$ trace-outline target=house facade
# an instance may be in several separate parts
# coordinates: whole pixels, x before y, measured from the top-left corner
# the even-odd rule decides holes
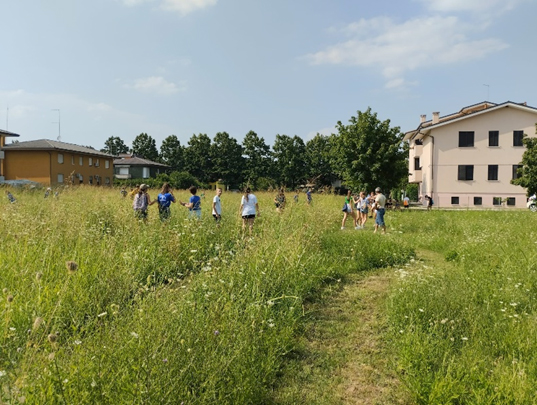
[[[4,165],[5,155],[4,148],[6,141],[6,137],[19,137],[19,135],[8,131],[2,130],[0,128],[0,183],[4,181],[5,181],[5,172]]]
[[[87,147],[56,141],[43,139],[39,140],[22,142],[5,145],[3,149],[5,155],[4,166],[6,180],[19,180],[26,179],[50,186],[69,184],[111,185],[113,180],[113,162],[114,156]]]
[[[163,164],[138,157],[134,155],[125,154],[120,156],[113,161],[114,169],[114,177],[117,179],[140,179],[155,178],[158,174],[167,172],[165,171],[169,169],[169,166]]]
[[[404,138],[409,144],[409,182],[419,184],[419,196],[431,195],[437,207],[453,207],[476,208],[513,207],[524,208],[526,203],[526,189],[510,183],[515,177],[525,149],[522,143],[523,134],[535,137],[537,118],[537,109],[522,103],[507,102],[500,104],[484,102],[461,109],[456,113],[441,117],[436,111],[431,120],[427,120],[425,115],[421,115],[421,121],[417,129],[406,133]]]

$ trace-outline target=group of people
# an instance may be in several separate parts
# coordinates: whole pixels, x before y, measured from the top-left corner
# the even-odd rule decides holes
[[[176,203],[176,199],[169,183],[164,183],[157,199],[152,201],[148,193],[148,185],[142,184],[131,192],[133,199],[133,207],[136,218],[143,221],[147,221],[149,205],[158,204],[160,221],[167,221],[170,217],[171,213],[170,209],[172,203]],[[248,228],[251,236],[256,216],[260,215],[258,200],[249,187],[246,188],[242,197],[239,211],[243,221],[243,232]],[[179,204],[188,209],[189,214],[189,218],[201,219],[201,197],[197,195],[197,187],[191,186],[189,189],[191,196],[188,202],[179,201]],[[219,227],[222,216],[221,188],[217,188],[212,203],[212,215],[216,222]],[[126,191],[123,187],[121,191],[122,196],[127,196]],[[285,196],[283,196],[283,204],[285,204]]]
[[[353,218],[354,229],[359,230],[364,229],[367,221],[369,212],[371,211],[375,220],[374,232],[376,233],[380,227],[383,233],[386,233],[386,227],[384,219],[387,199],[378,186],[370,195],[363,191],[358,194],[353,195],[350,189],[348,192],[343,207],[343,216],[341,228],[344,231],[346,222],[349,216]]]

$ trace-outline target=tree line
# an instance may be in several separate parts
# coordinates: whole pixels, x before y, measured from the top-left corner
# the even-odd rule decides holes
[[[337,122],[335,133],[328,136],[319,134],[305,143],[301,137],[277,134],[272,147],[254,131],[249,131],[240,143],[226,132],[218,132],[212,140],[207,134],[192,135],[187,144],[182,146],[176,135],[171,135],[164,139],[158,151],[155,140],[146,133],[141,133],[134,139],[130,150],[121,138],[112,136],[108,138],[102,151],[114,155],[132,153],[143,158],[168,165],[170,169],[169,177],[183,178],[190,176],[200,184],[205,184],[219,180],[234,189],[247,184],[257,189],[266,189],[270,187],[281,187],[293,188],[310,183],[318,187],[331,186],[335,180],[342,180],[344,185],[355,190],[371,190],[378,186],[388,191],[406,182],[408,176],[407,147],[399,127],[390,127],[390,120],[381,121],[369,108],[364,112],[359,111],[347,123]]]

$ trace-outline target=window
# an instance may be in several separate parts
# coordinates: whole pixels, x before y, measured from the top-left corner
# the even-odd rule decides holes
[[[515,130],[514,132],[513,130],[513,146],[523,146],[523,131],[519,130]]]
[[[89,166],[92,166],[93,164],[93,158],[91,157],[88,158],[89,162]]]
[[[474,165],[459,165],[458,168],[458,180],[473,180]]]
[[[493,205],[496,206],[500,206],[502,202],[502,198],[500,197],[493,197]]]
[[[83,157],[79,157],[79,165],[82,166],[83,164]]]
[[[58,162],[59,164],[63,164],[64,162],[64,158],[63,154],[60,154],[59,152],[58,157]]]
[[[512,168],[512,179],[517,179],[519,176],[517,171],[523,167],[523,165],[513,165]]]
[[[489,131],[489,146],[499,146],[499,131]]]
[[[482,205],[482,197],[474,197],[473,202],[474,200],[474,205]]]
[[[109,160],[105,160],[105,168],[108,169],[109,169],[110,165],[110,161]]]
[[[421,170],[420,162],[420,158],[419,157],[415,157],[414,160],[414,169],[417,170]]]
[[[516,204],[516,199],[513,197],[509,197],[511,198],[507,198],[507,205],[510,206],[515,206]]]
[[[122,175],[129,175],[129,168],[127,167],[120,167],[119,170],[119,174]]]
[[[488,180],[498,180],[498,165],[488,165]]]
[[[75,158],[73,154],[72,156],[72,160],[71,158],[72,165],[75,165]]]
[[[460,131],[459,134],[459,147],[473,147],[474,145],[474,131]]]
[[[89,184],[93,184],[93,176],[89,176]]]
[[[454,205],[458,205],[459,203],[459,197],[457,196],[452,196],[451,199],[451,204]]]
[[[100,164],[98,157],[95,162],[95,167],[99,167],[99,163]]]
[[[150,176],[150,171],[149,167],[143,167],[143,172],[142,177],[145,178],[149,178]]]
[[[64,182],[64,178],[63,174],[58,174],[57,178],[57,182],[59,183],[63,183]]]

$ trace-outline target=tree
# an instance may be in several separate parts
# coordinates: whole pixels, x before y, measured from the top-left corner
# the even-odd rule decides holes
[[[357,111],[357,117],[351,117],[349,125],[344,125],[340,122],[337,123],[338,134],[334,152],[335,169],[349,187],[359,190],[370,191],[379,186],[385,193],[398,186],[404,177],[408,176],[408,170],[406,162],[407,146],[403,141],[403,135],[398,127],[390,128],[390,120],[380,121],[377,117],[377,113],[372,113],[370,107],[364,112]]]
[[[325,136],[318,133],[315,137],[306,143],[306,151],[307,173],[308,180],[314,180],[321,185],[331,185],[335,176],[332,169],[331,156],[332,145],[334,137]]]
[[[154,139],[146,133],[140,133],[134,140],[132,144],[132,148],[133,154],[137,155],[149,160],[154,161],[158,161],[159,157],[158,152],[156,147],[156,143]]]
[[[531,138],[524,134],[523,145],[524,143],[525,150],[517,172],[517,178],[512,180],[510,183],[521,186],[527,189],[527,195],[529,196],[537,193],[537,138]],[[537,132],[537,124],[536,126],[536,134]]]
[[[245,157],[245,168],[243,172],[244,177],[247,182],[257,187],[260,187],[257,183],[261,177],[267,178],[272,176],[272,155],[270,150],[270,146],[266,144],[264,138],[260,137],[253,131],[249,131],[245,136],[242,143],[243,149],[243,153]]]
[[[200,181],[206,183],[210,181],[210,176],[212,172],[211,151],[211,139],[205,134],[194,135],[190,139],[184,153],[184,166],[186,170]]]
[[[211,158],[213,174],[211,179],[214,181],[221,179],[223,180],[224,184],[234,187],[238,187],[242,181],[242,172],[244,164],[244,159],[242,155],[243,151],[241,146],[236,139],[230,137],[228,133],[224,132],[220,132],[215,135],[211,148]]]
[[[107,153],[112,155],[117,156],[120,154],[128,153],[128,147],[127,147],[122,139],[118,137],[111,136],[105,141],[105,145],[103,149],[101,149],[101,152]]]
[[[181,145],[176,135],[171,135],[166,138],[163,141],[160,148],[160,158],[161,162],[171,167],[171,171],[179,171],[183,170],[184,162],[184,149]]]
[[[306,149],[303,140],[296,135],[292,138],[286,135],[281,135],[277,134],[273,149],[275,171],[280,184],[295,188],[299,183],[304,181],[306,177]]]

